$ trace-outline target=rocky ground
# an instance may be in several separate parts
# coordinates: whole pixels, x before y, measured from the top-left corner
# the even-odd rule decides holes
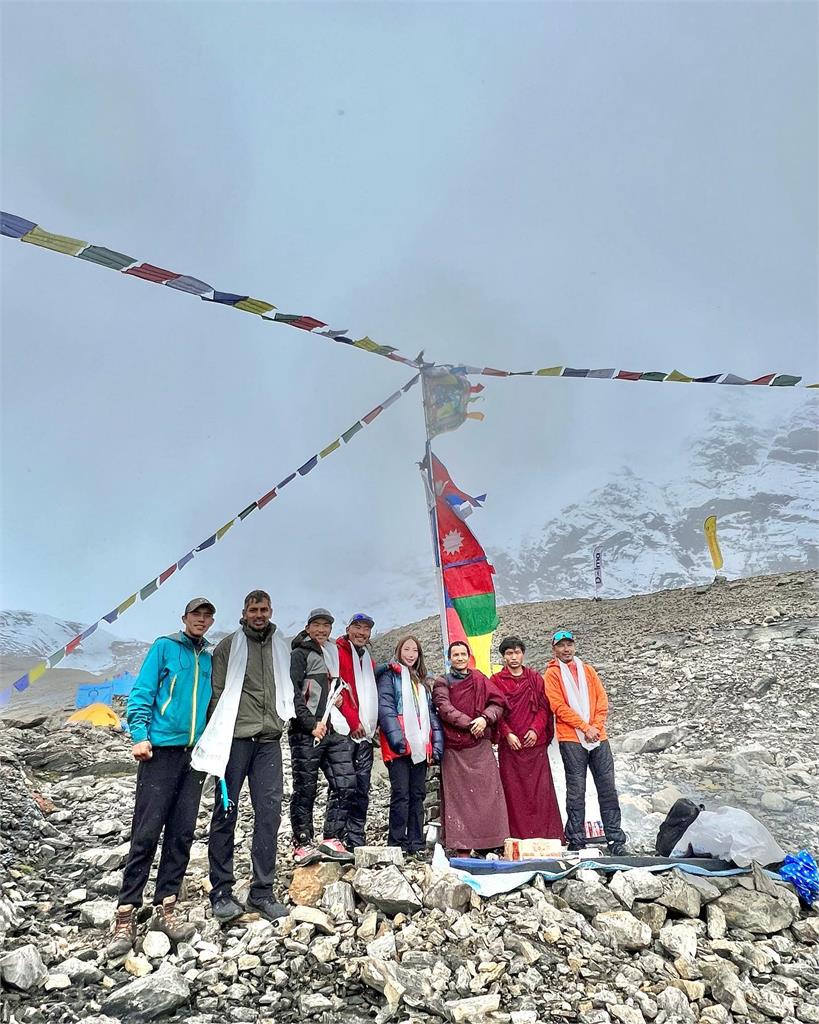
[[[402,864],[386,849],[361,851],[357,865],[321,864],[293,871],[286,820],[281,832],[281,896],[291,904],[292,916],[273,926],[250,916],[223,930],[208,915],[206,842],[212,795],[204,799],[182,910],[200,926],[193,941],[170,950],[163,936],[151,932],[123,962],[107,963],[103,953],[126,852],[135,777],[127,739],[117,733],[61,724],[61,718],[14,718],[13,710],[0,724],[0,971],[3,1022],[143,1021],[170,1014],[195,1024],[253,1022],[488,1021],[528,1024],[559,1019],[590,1024],[694,1023],[719,1024],[748,1020],[819,1024],[819,915],[800,906],[792,890],[759,872],[733,880],[700,881],[674,873],[657,878],[639,869],[606,878],[590,871],[549,887],[541,882],[484,902],[451,876],[435,874],[427,863]],[[665,811],[679,791],[712,805],[732,802],[762,818],[786,850],[819,849],[818,627],[816,574],[791,574],[596,604],[585,601],[503,608],[501,628],[528,638],[532,665],[545,664],[547,633],[563,624],[578,631],[582,655],[599,668],[613,699],[610,723],[631,846],[648,852]],[[380,761],[376,766],[370,843],[384,843],[388,786]],[[251,814],[245,797],[240,820],[238,875],[247,879]],[[432,620],[412,627],[434,651]],[[378,641],[383,652],[395,641],[390,635]]]

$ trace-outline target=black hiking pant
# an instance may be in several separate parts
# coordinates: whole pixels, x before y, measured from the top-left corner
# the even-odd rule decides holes
[[[566,778],[566,818],[565,835],[567,843],[582,845],[586,843],[585,818],[585,799],[587,770],[591,771],[597,793],[602,822],[607,842],[611,845],[626,843],[626,836],[621,827],[621,810],[616,789],[614,763],[608,740],[604,740],[592,750],[587,750],[578,742],[560,742],[559,746]]]
[[[424,804],[426,789],[427,761],[414,764],[409,754],[387,761],[387,767],[391,788],[388,841],[388,845],[401,847],[407,853],[422,851],[425,847],[423,834]]]
[[[366,844],[366,821],[368,812],[374,754],[372,742],[368,739],[357,743],[351,740],[351,754],[355,783],[350,801],[346,832],[346,845],[352,849]],[[333,794],[330,799],[336,799]]]
[[[313,813],[320,771],[325,775],[329,790],[323,832],[324,838],[335,838],[344,842],[351,801],[356,785],[351,750],[352,740],[330,730],[316,746],[310,733],[291,731],[289,737],[293,783],[290,811],[294,845],[298,846],[312,843],[314,839]]]
[[[131,833],[131,843],[117,905],[140,906],[163,828],[164,834],[154,893],[154,904],[160,904],[167,896],[178,895],[189,859],[205,775],[190,768],[191,750],[185,747],[162,747],[154,746],[152,759],[138,764],[136,793]]]
[[[245,781],[249,780],[249,791],[254,814],[254,825],[251,849],[252,879],[250,894],[251,901],[271,895],[276,869],[278,831],[280,826],[283,791],[282,758],[280,740],[260,742],[252,738],[233,739],[229,760],[224,775],[231,809],[226,814],[222,803],[220,785],[216,787],[208,850],[212,902],[231,892],[234,884],[234,844],[240,794]]]

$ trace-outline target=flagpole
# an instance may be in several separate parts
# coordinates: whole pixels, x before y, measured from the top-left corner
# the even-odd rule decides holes
[[[425,474],[425,488],[427,497],[433,558],[437,582],[443,664],[445,669],[447,662],[448,631],[447,627],[445,594],[440,554],[439,529],[437,513],[437,504],[432,465],[432,458],[430,424],[425,400],[424,377],[422,370],[422,386],[421,390],[425,429],[425,459],[421,467]]]

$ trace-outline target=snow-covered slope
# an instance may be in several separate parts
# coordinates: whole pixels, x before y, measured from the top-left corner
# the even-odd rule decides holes
[[[527,535],[518,549],[493,553],[498,594],[503,603],[588,595],[592,590],[592,550],[597,543],[604,547],[604,595],[617,596],[674,588],[706,580],[712,572],[701,525],[708,515],[717,514],[719,537],[728,576],[742,576],[819,567],[819,445],[813,404],[796,413],[780,430],[768,431],[723,415],[716,416],[701,437],[691,443],[689,464],[663,466],[653,481],[646,481],[625,466],[581,502],[563,508],[556,520]]]
[[[87,625],[55,618],[49,615],[18,610],[0,611],[0,655],[37,658],[49,655],[83,631]],[[117,638],[101,629],[99,629],[82,643],[81,647],[62,663],[61,667],[87,671],[96,674],[113,674],[137,668],[150,644],[141,641]]]

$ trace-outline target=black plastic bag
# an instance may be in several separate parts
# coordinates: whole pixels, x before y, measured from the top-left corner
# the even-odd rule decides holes
[[[656,842],[656,854],[665,857],[669,857],[684,833],[697,818],[704,805],[698,805],[685,797],[675,802],[658,831]],[[690,848],[686,855],[691,856]]]

